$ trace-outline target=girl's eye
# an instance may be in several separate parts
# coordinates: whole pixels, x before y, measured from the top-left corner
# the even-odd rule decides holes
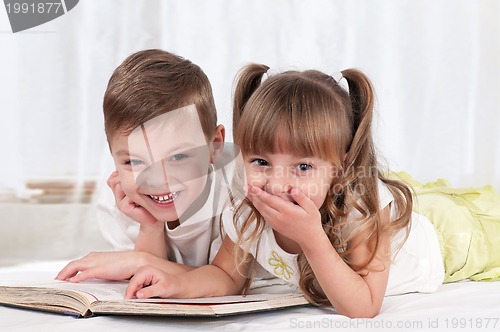
[[[131,167],[142,165],[145,163],[141,160],[137,159],[129,159],[131,160],[126,160],[124,163],[124,165],[129,166],[133,166]]]
[[[313,168],[313,166],[309,164],[305,163],[300,163],[302,164],[298,164],[296,167],[297,170],[303,172],[307,171]]]
[[[184,159],[188,158],[188,155],[180,153],[179,153],[177,154],[176,154],[169,159],[172,161],[180,161]]]
[[[258,166],[268,166],[269,164],[266,160],[262,159],[253,159],[251,162],[251,164]]]

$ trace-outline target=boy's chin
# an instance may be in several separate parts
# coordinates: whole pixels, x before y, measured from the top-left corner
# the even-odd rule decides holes
[[[168,223],[177,222],[179,218],[177,212],[173,212],[171,213],[151,213],[155,218],[156,219],[165,223]]]

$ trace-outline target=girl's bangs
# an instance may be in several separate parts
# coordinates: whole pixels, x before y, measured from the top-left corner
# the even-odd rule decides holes
[[[303,157],[308,157],[315,156],[338,165],[339,159],[338,151],[340,142],[336,141],[335,129],[332,126],[332,122],[316,117],[311,117],[312,112],[301,112],[293,108],[286,110],[270,110],[259,112],[254,112],[252,120],[240,127],[239,143],[244,154],[251,154],[260,155],[268,153],[287,153]]]

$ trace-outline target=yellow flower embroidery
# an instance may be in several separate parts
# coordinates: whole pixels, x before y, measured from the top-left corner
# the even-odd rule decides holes
[[[290,278],[294,273],[293,269],[286,263],[283,260],[275,251],[272,251],[272,255],[268,260],[268,264],[274,267],[273,269],[274,273],[278,276],[283,276],[284,279],[288,281]]]

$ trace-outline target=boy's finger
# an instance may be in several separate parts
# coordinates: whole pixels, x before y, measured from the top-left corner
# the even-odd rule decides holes
[[[82,268],[80,260],[76,260],[78,261],[73,261],[66,265],[58,274],[55,279],[60,280],[66,280],[76,275]]]
[[[93,269],[90,269],[82,271],[69,279],[69,281],[73,283],[77,283],[82,281],[94,278],[98,278],[100,273],[99,274],[99,270]]]
[[[115,198],[117,201],[122,200],[125,198],[126,198],[126,196],[122,188],[121,183],[116,184],[112,189],[112,190],[114,194]]]
[[[119,181],[119,175],[117,171],[113,171],[107,180],[107,185],[111,188],[113,189]]]

